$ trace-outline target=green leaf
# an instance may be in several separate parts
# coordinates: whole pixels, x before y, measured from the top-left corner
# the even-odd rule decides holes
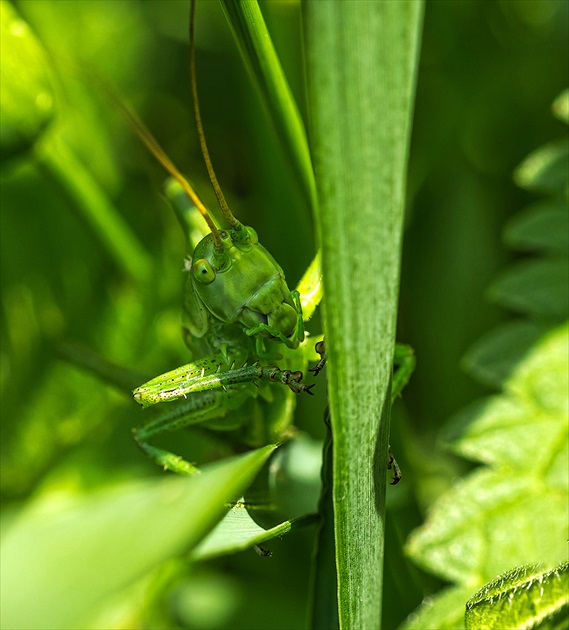
[[[504,235],[505,243],[513,249],[518,249],[524,251],[532,251],[536,250],[567,255],[569,251],[569,214],[565,203],[548,201],[539,203],[530,207],[513,217],[507,226]]]
[[[569,284],[569,260],[565,258],[557,259],[550,258],[543,260],[527,260],[512,266],[501,275],[491,286],[489,290],[489,297],[501,305],[514,311],[525,313],[541,319],[559,321],[566,319],[569,315],[569,293],[565,290]]]
[[[566,149],[561,142],[535,151],[517,171],[518,181],[528,189],[549,191],[553,197],[536,205],[514,219],[506,232],[507,240],[520,250],[538,250],[544,254],[515,264],[496,281],[489,292],[500,303],[549,324],[539,324],[528,319],[509,322],[485,335],[467,353],[463,365],[475,378],[500,392],[473,403],[451,419],[442,437],[454,452],[489,466],[474,471],[435,502],[424,525],[413,533],[408,542],[408,552],[421,566],[447,580],[475,588],[516,565],[540,562],[552,567],[566,556],[567,505],[569,500],[569,403],[566,392],[569,379],[569,330],[567,298],[568,261],[566,208],[560,203],[566,193]],[[559,597],[540,592],[540,577],[523,575],[518,571],[499,578],[471,601],[477,612],[467,618],[469,628],[532,627],[548,615],[559,613]],[[430,614],[437,615],[443,602],[436,601]],[[456,613],[465,609],[456,602]],[[557,626],[555,618],[548,627]]]
[[[256,0],[220,0],[242,56],[261,94],[263,101],[269,112],[277,133],[301,184],[304,192],[313,207],[316,203],[316,189],[309,148],[304,125],[265,23],[262,13]]]
[[[30,150],[34,145],[54,116],[54,98],[51,75],[45,52],[31,31],[27,23],[23,21],[12,6],[3,0],[0,3],[0,55],[2,59],[0,74],[2,89],[0,95],[0,159],[6,159]]]
[[[440,499],[430,513],[426,523],[410,537],[407,548],[409,554],[424,568],[442,578],[475,587],[502,572],[513,563],[519,564],[539,560],[553,565],[565,556],[566,548],[567,510],[568,493],[561,488],[563,481],[558,477],[554,486],[541,470],[509,472],[483,469],[473,473],[459,485],[455,486]]]
[[[213,530],[194,550],[191,555],[192,560],[201,560],[227,554],[239,552],[257,545],[261,545],[275,538],[280,538],[294,530],[312,524],[316,518],[311,516],[283,522],[271,528],[261,527],[250,515],[246,504],[238,501],[229,511],[224,518]]]
[[[567,191],[569,183],[569,144],[566,140],[562,140],[544,145],[529,155],[514,173],[514,179],[519,186],[528,190],[539,192],[550,192]]]
[[[524,399],[500,395],[483,399],[473,403],[456,415],[442,435],[442,439],[454,452],[471,460],[491,465],[499,464],[514,468],[530,468],[536,465],[536,460],[542,453],[549,454],[556,448],[560,435],[559,419],[544,413],[535,413],[535,408]],[[536,453],[536,440],[541,447]]]
[[[568,406],[566,386],[566,380],[569,370],[567,353],[569,330],[568,324],[566,323],[555,329],[550,329],[543,332],[532,346],[520,357],[511,373],[504,379],[503,388],[507,394],[516,396],[531,405],[534,411],[539,410],[554,414],[562,419],[566,416]]]
[[[569,562],[562,562],[555,570],[544,571],[537,565],[523,566],[509,571],[486,585],[468,601],[465,620],[467,630],[500,630],[505,627],[530,629],[535,627],[546,619],[561,612],[569,606]]]
[[[334,440],[334,504],[340,628],[375,628],[380,626],[381,610],[385,492],[390,400],[389,391],[395,336],[407,155],[423,3],[381,2],[377,3],[308,1],[303,4],[304,32],[311,137],[319,203],[316,221],[322,248],[329,394]]]
[[[563,556],[566,544],[563,532],[569,524],[566,507],[569,498],[568,477],[568,417],[567,384],[569,377],[569,328],[565,325],[545,335],[519,364],[504,384],[504,394],[476,404],[452,421],[447,436],[458,452],[494,465],[492,469],[480,469],[444,495],[434,507],[426,523],[409,539],[408,552],[421,564],[442,577],[463,583],[490,579],[514,563],[545,561],[554,564]]]
[[[100,605],[162,562],[193,549],[220,519],[225,511],[225,503],[239,496],[273,451],[272,445],[206,468],[197,478],[169,478],[151,479],[110,489],[69,501],[67,505],[36,504],[12,521],[2,540],[1,551],[3,583],[2,594],[2,628],[54,629],[83,627]]]
[[[320,473],[322,445],[301,433],[293,440],[289,441],[280,448],[271,459],[266,474],[260,474],[249,488],[243,499],[236,503],[217,526],[198,546],[192,554],[192,558],[200,559],[238,552],[256,545],[260,545],[297,529],[314,523],[318,519],[315,515],[320,488]]]
[[[472,587],[466,586],[459,586],[445,589],[433,596],[427,598],[415,612],[411,614],[405,622],[400,626],[399,630],[423,630],[427,629],[448,630],[464,630],[464,603],[470,596],[472,592]]]
[[[558,118],[564,122],[569,124],[569,89],[567,89],[558,96],[554,102],[552,107],[554,115]]]
[[[331,630],[339,627],[338,586],[335,551],[335,528],[333,492],[333,446],[329,408],[326,408],[324,419],[327,434],[322,453],[322,464],[321,477],[322,485],[318,507],[318,514],[319,520],[315,538],[315,549],[313,557],[311,587],[312,591],[309,612],[310,627],[316,630],[324,629]]]
[[[498,388],[515,371],[516,367],[550,329],[546,326],[524,321],[512,321],[487,333],[470,348],[462,361],[464,369],[481,382],[491,387]]]

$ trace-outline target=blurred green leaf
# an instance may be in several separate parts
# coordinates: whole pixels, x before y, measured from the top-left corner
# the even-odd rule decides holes
[[[465,620],[467,630],[500,630],[507,627],[530,629],[539,626],[544,620],[558,614],[569,607],[569,562],[564,562],[553,570],[545,571],[537,565],[523,566],[512,570],[490,582],[468,601]]]
[[[534,251],[534,250],[565,254],[569,251],[569,214],[566,206],[563,202],[548,201],[534,205],[514,216],[507,226],[504,235],[505,242],[510,248],[526,251]]]
[[[491,286],[488,293],[490,298],[506,308],[546,320],[561,321],[569,316],[569,293],[565,290],[569,284],[569,258],[555,259],[549,258],[545,260],[527,260],[512,266],[501,275]]]
[[[272,457],[266,475],[260,474],[252,485],[248,489],[244,499],[237,502],[217,526],[197,547],[192,554],[192,559],[202,560],[218,556],[236,553],[257,545],[262,545],[276,538],[280,539],[286,534],[316,523],[318,519],[315,514],[320,486],[321,443],[310,440],[305,434],[301,434],[285,444]],[[282,521],[283,514],[292,518]]]
[[[432,507],[426,521],[408,540],[407,551],[420,565],[444,579],[475,588],[516,565],[539,562],[554,567],[566,554],[567,505],[569,500],[569,402],[566,395],[569,378],[569,332],[567,290],[569,251],[559,246],[566,238],[557,236],[554,228],[564,222],[559,216],[557,203],[550,200],[527,211],[508,233],[515,244],[523,249],[540,249],[544,255],[518,263],[507,270],[490,290],[494,299],[527,315],[528,319],[510,322],[488,333],[471,348],[464,361],[465,368],[478,380],[500,391],[498,395],[475,402],[451,419],[443,436],[450,448],[462,455],[490,466],[476,470],[445,493]],[[530,189],[549,191],[556,200],[565,194],[566,182],[557,169],[564,159],[563,152],[550,146],[533,153],[518,170],[518,178]],[[530,617],[547,616],[547,604],[535,611],[532,603],[520,601],[520,624],[514,619],[486,625],[485,612],[469,621],[469,627],[533,627]],[[540,228],[530,237],[531,225]],[[543,324],[533,323],[531,319],[547,321]]]
[[[509,475],[503,467],[498,471],[483,469],[471,474],[466,480],[446,493],[432,509],[425,524],[408,540],[408,552],[420,566],[444,579],[475,587],[491,579],[511,565],[538,560],[555,565],[566,553],[567,508],[568,495],[561,476],[568,471],[557,465],[553,482],[537,466],[532,470],[514,470]],[[568,456],[558,443],[556,451],[549,454],[552,462]]]
[[[553,104],[553,111],[554,115],[564,122],[569,124],[569,88],[559,95]]]
[[[567,192],[569,183],[569,141],[561,140],[541,147],[530,154],[516,170],[514,174],[514,179],[519,186],[525,189],[537,192]]]
[[[518,364],[529,353],[548,330],[547,326],[524,321],[514,321],[503,325],[487,333],[469,349],[462,362],[464,369],[482,383],[494,388],[499,388],[504,380],[508,379]]]
[[[498,464],[509,467],[525,469],[536,465],[536,458],[541,459],[541,454],[548,456],[557,448],[560,430],[558,418],[544,414],[534,413],[535,409],[529,402],[517,397],[496,396],[482,399],[473,403],[456,415],[442,435],[443,440],[457,453],[471,460],[491,465]],[[540,444],[539,455],[536,453],[535,442]]]
[[[39,155],[42,165],[70,197],[74,207],[84,218],[119,267],[127,274],[139,283],[147,282],[152,268],[152,261],[131,228],[111,202],[106,193],[65,142],[52,135],[42,146]]]
[[[223,515],[225,503],[239,496],[276,447],[268,446],[203,469],[203,474],[193,479],[182,478],[154,479],[105,490],[61,505],[47,503],[31,506],[11,522],[1,542],[2,582],[2,628],[39,629],[78,628],[90,618],[99,605],[164,561],[194,548]]]
[[[400,630],[423,630],[427,629],[448,630],[464,630],[464,602],[472,595],[472,587],[466,586],[453,586],[445,589],[426,599],[418,610],[411,614],[404,623],[400,626]]]
[[[45,52],[27,24],[6,0],[1,0],[0,5],[0,54],[2,61],[0,72],[0,79],[2,86],[0,97],[0,160],[10,158],[30,150],[54,117],[54,97],[51,72]]]

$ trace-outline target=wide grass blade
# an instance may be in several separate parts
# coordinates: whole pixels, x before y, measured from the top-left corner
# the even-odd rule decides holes
[[[339,617],[340,628],[380,628],[381,608],[385,493],[390,401],[389,392],[395,336],[407,156],[422,12],[422,2],[330,2],[319,0],[304,3],[304,29],[310,109],[310,128],[319,203],[316,219],[321,242],[324,279],[326,344],[329,360],[329,392],[334,444],[334,505]]]
[[[2,628],[35,629],[86,628],[99,609],[136,581],[147,575],[161,563],[191,551],[222,518],[226,510],[226,502],[236,500],[275,449],[270,445],[205,468],[202,474],[194,478],[171,478],[148,479],[130,485],[116,486],[72,500],[64,507],[39,503],[16,516],[4,530],[1,548],[3,585],[2,592]]]

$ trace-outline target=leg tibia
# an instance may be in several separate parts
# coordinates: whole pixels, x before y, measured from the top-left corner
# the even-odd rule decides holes
[[[165,450],[154,447],[147,443],[138,439],[135,431],[135,439],[138,445],[151,459],[165,470],[169,470],[177,474],[184,475],[198,475],[200,471],[190,463],[186,461],[181,457]]]
[[[229,391],[233,385],[264,380],[279,382],[286,385],[295,393],[310,392],[310,386],[301,385],[302,373],[298,372],[283,371],[276,367],[271,367],[255,365],[227,369],[223,370],[219,362],[219,369],[214,371],[203,371],[196,376],[195,364],[190,364],[177,369],[153,380],[134,391],[134,398],[144,407],[163,402],[171,401],[203,391],[214,391],[218,389]]]
[[[164,408],[155,418],[136,430],[137,434],[141,439],[145,440],[164,432],[172,432],[196,424],[202,423],[214,418],[222,418],[231,410],[239,407],[250,393],[243,387],[239,389],[235,388],[230,391],[226,392],[221,389],[194,393],[186,399]]]
[[[173,453],[153,446],[148,443],[150,439],[162,433],[174,431],[215,418],[220,419],[229,414],[227,430],[236,428],[230,419],[233,414],[228,413],[242,405],[251,392],[243,387],[226,393],[222,389],[195,393],[185,401],[181,401],[171,406],[156,418],[144,425],[133,430],[134,438],[138,446],[154,461],[162,467],[178,474],[195,474],[199,471],[191,464]]]
[[[220,386],[215,384],[215,376],[223,370],[227,370],[231,367],[222,353],[218,353],[167,372],[156,377],[134,390],[133,395],[136,401],[140,403],[144,408],[161,402],[174,400],[192,392],[213,389]]]

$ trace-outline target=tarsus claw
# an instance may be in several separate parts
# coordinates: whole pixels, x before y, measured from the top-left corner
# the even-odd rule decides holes
[[[310,395],[314,395],[314,392],[311,391],[315,384],[312,384],[308,386],[304,386],[304,391]]]
[[[309,368],[309,370],[315,377],[319,374],[325,366],[327,360],[324,339],[315,345],[315,351],[320,355],[320,359],[316,365],[312,368]]]

